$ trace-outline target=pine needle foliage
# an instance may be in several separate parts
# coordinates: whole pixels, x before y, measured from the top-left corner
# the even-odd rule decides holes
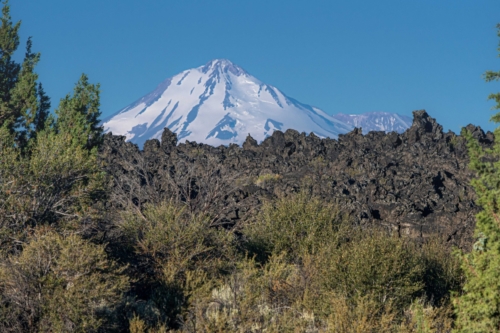
[[[55,127],[58,133],[64,133],[72,137],[73,144],[90,150],[97,147],[101,143],[103,128],[99,124],[99,120],[101,113],[99,108],[100,104],[100,84],[90,84],[87,75],[82,74],[77,84],[76,84],[72,95],[68,95],[60,101],[59,107],[55,112],[57,116],[57,120]]]
[[[475,234],[477,240],[470,253],[461,255],[462,263],[466,278],[466,282],[463,288],[464,292],[454,300],[457,318],[456,325],[456,332],[500,332],[500,200],[500,126],[494,130],[495,140],[492,149],[484,149],[469,133],[465,133],[468,137],[468,146],[470,158],[470,167],[477,175],[472,183],[477,195],[477,203],[483,210],[476,215],[476,225]],[[500,72],[487,71],[485,75],[486,82],[500,79]],[[500,109],[500,94],[490,94],[489,98],[496,101],[495,109]],[[500,123],[500,112],[490,118],[495,122]],[[498,25],[498,35],[500,38],[500,25]]]
[[[486,71],[484,75],[484,78],[486,82],[498,81],[500,80],[500,71]],[[495,104],[497,105],[493,106],[493,109],[500,109],[500,92],[498,93],[491,93],[488,97],[488,99],[493,100],[497,103]],[[493,121],[497,123],[500,123],[500,115],[498,112],[497,114],[493,115],[491,119]],[[497,34],[500,39],[500,24],[498,24],[497,27]],[[500,56],[500,42],[497,50],[499,51],[499,58]]]
[[[11,20],[10,9],[7,0],[3,1],[2,14],[0,26],[0,124],[7,129],[15,139],[15,144],[22,148],[26,147],[29,138],[34,136],[36,132],[44,128],[49,115],[50,99],[46,96],[42,86],[38,81],[38,76],[34,70],[40,59],[40,53],[32,53],[32,39],[28,37],[24,61],[20,63],[15,62],[13,57],[19,45],[19,37],[20,21],[14,24]]]

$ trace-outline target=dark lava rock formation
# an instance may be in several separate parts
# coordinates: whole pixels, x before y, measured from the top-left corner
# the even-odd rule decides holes
[[[249,136],[242,147],[235,145],[215,147],[189,142],[177,145],[176,135],[165,128],[161,142],[149,139],[141,152],[134,144],[125,142],[125,137],[106,135],[101,154],[113,183],[111,209],[130,204],[140,206],[148,202],[158,202],[162,200],[178,200],[186,203],[187,209],[210,214],[215,224],[233,225],[254,215],[263,201],[302,190],[338,204],[341,211],[349,215],[353,222],[363,225],[377,224],[385,226],[400,234],[421,239],[437,232],[451,243],[465,248],[471,244],[474,225],[474,216],[479,209],[474,203],[475,195],[469,183],[473,175],[468,169],[468,159],[465,138],[451,132],[443,133],[442,127],[424,111],[414,111],[413,125],[404,133],[371,132],[363,136],[358,128],[336,140],[319,138],[313,134],[307,135],[290,129],[284,133],[276,131],[259,145]],[[466,128],[486,147],[493,143],[493,133],[485,134],[480,128],[470,125]]]

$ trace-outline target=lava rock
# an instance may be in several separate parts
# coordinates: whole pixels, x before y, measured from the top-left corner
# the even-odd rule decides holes
[[[413,112],[413,125],[404,133],[370,132],[364,136],[359,128],[334,140],[289,130],[284,133],[276,131],[259,145],[250,135],[241,148],[235,145],[214,147],[193,142],[178,144],[176,135],[166,128],[163,133],[161,144],[156,140],[147,141],[142,152],[134,145],[126,142],[124,137],[106,135],[100,154],[114,182],[112,191],[115,208],[132,201],[139,206],[147,202],[178,198],[194,209],[207,213],[221,223],[233,224],[249,218],[257,212],[264,200],[280,197],[302,190],[337,204],[343,213],[349,215],[352,221],[361,225],[382,225],[400,235],[423,239],[433,234],[439,234],[453,244],[463,248],[470,246],[473,238],[474,216],[480,209],[475,203],[476,196],[470,184],[473,174],[467,167],[469,162],[465,138],[451,132],[443,133],[443,128],[423,110]],[[479,127],[468,125],[467,130],[486,147],[491,146],[494,138],[492,133],[485,134]]]

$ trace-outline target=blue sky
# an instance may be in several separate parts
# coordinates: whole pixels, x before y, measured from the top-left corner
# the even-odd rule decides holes
[[[491,131],[496,126],[489,122],[493,102],[487,100],[488,93],[500,91],[500,83],[484,83],[482,73],[486,70],[500,70],[495,25],[500,22],[500,0],[381,0],[377,1],[289,0],[91,0],[79,1],[57,0],[10,0],[13,20],[22,20],[21,35],[24,43],[28,36],[33,36],[34,50],[43,53],[37,71],[55,107],[64,95],[70,92],[82,72],[88,73],[91,81],[101,83],[102,93],[101,100],[103,117],[112,114],[155,88],[161,81],[186,69],[200,66],[215,58],[228,58],[262,81],[277,87],[286,94],[302,102],[319,107],[328,113],[361,113],[371,111],[389,111],[411,116],[412,110],[425,109],[447,130],[459,131],[462,126],[472,123]]]

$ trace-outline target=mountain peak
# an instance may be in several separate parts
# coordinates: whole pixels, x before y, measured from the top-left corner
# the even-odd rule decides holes
[[[247,74],[247,72],[239,66],[227,59],[222,58],[220,59],[214,59],[210,61],[201,68],[202,72],[206,73],[210,71],[215,71],[217,70],[221,72],[221,73],[225,73],[229,72],[237,76],[243,75]]]
[[[164,81],[154,91],[102,121],[105,131],[124,136],[141,147],[147,139],[160,139],[165,127],[176,133],[179,143],[188,140],[214,145],[253,143],[246,138],[249,133],[256,142],[261,142],[277,130],[284,131],[291,129],[308,133],[314,132],[317,136],[336,138],[339,134],[351,131],[356,120],[349,116],[340,119],[330,116],[320,109],[300,102],[286,95],[275,87],[265,84],[228,59],[214,59],[202,66],[186,70]],[[406,123],[397,117],[368,117],[368,122],[376,125],[375,129],[384,130],[395,124]],[[363,125],[363,129],[371,127]]]

